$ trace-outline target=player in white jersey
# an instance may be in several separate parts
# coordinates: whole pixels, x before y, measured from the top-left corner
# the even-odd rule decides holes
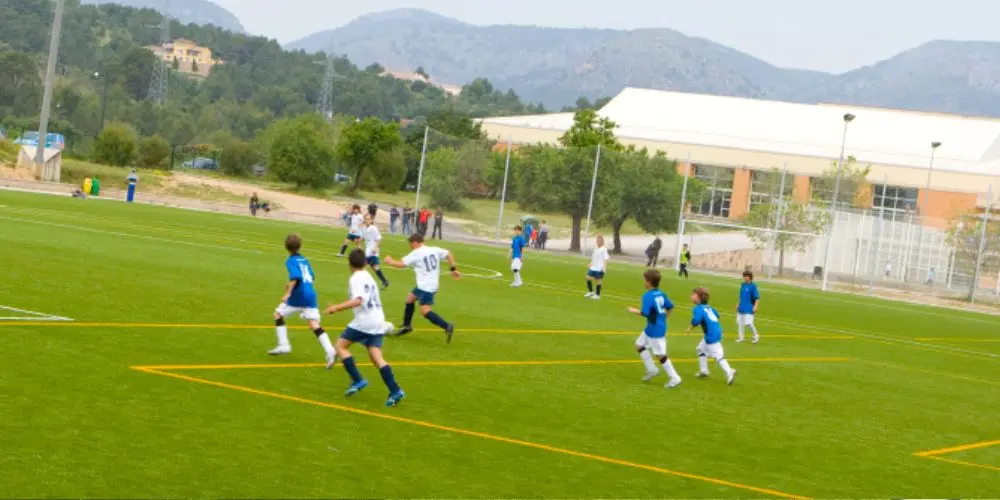
[[[373,279],[364,269],[366,262],[365,253],[359,249],[354,249],[349,256],[349,263],[352,273],[349,282],[349,300],[340,304],[331,306],[325,311],[329,314],[334,314],[347,309],[353,309],[354,317],[335,344],[337,353],[352,381],[346,392],[348,397],[367,387],[368,383],[361,375],[349,350],[351,344],[360,343],[367,348],[371,361],[378,369],[389,391],[385,406],[396,406],[406,395],[396,382],[391,368],[382,356],[382,348],[384,335],[393,329],[393,325],[386,322],[377,285]]]
[[[425,246],[423,236],[418,233],[409,236],[409,244],[412,251],[400,261],[394,260],[391,256],[387,256],[385,261],[388,265],[398,268],[412,267],[416,274],[416,286],[408,296],[402,325],[395,335],[404,335],[413,331],[412,320],[415,310],[415,303],[419,301],[421,308],[421,314],[429,321],[444,330],[446,334],[446,342],[451,342],[455,327],[432,310],[435,295],[440,287],[440,265],[442,260],[447,260],[450,267],[450,271],[454,279],[459,279],[460,275],[453,255],[448,251],[440,248]]]
[[[363,238],[364,218],[361,214],[361,207],[356,204],[352,206],[351,213],[347,220],[348,229],[348,233],[338,257],[343,257],[349,245],[353,244],[359,247]]]
[[[366,261],[381,281],[383,289],[389,288],[389,282],[380,269],[379,255],[382,238],[381,234],[374,222],[372,215],[364,215],[364,228],[363,237],[365,245],[365,251]]]
[[[600,301],[603,281],[606,272],[607,262],[611,259],[605,244],[603,236],[599,235],[596,238],[597,247],[593,251],[589,268],[587,274],[587,284],[588,292],[585,297]]]

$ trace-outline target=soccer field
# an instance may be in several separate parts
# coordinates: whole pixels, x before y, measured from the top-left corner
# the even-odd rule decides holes
[[[644,287],[639,266],[611,262],[602,302],[584,300],[586,259],[529,252],[524,263],[525,288],[511,290],[505,249],[446,243],[467,275],[457,282],[444,277],[435,310],[458,326],[453,343],[418,315],[415,334],[386,340],[385,353],[408,396],[398,408],[383,408],[386,389],[358,345],[352,350],[371,386],[351,399],[342,396],[349,379],[340,365],[327,372],[322,350],[301,320],[290,318],[293,354],[273,359],[264,353],[275,344],[272,312],[286,284],[284,235],[299,232],[315,272],[321,305],[346,300],[348,263],[334,258],[345,230],[138,205],[0,191],[0,334],[5,341],[0,360],[0,497],[488,497],[492,498],[999,497],[1000,488],[1000,317],[761,283],[760,345],[734,343],[738,279],[693,274],[687,281],[668,272],[661,287],[678,306],[669,320],[669,352],[685,383],[667,391],[665,375],[643,384],[643,367],[632,345],[644,322],[624,309],[638,303]],[[725,353],[740,377],[729,387],[717,366],[708,380],[695,379],[697,334],[684,335],[691,313],[689,291],[696,285],[709,287],[725,328]],[[411,270],[387,270],[392,286],[382,294],[388,320],[398,325],[414,276]],[[387,235],[382,254],[399,257],[407,251],[404,241]],[[324,316],[326,330],[337,336],[351,315]]]

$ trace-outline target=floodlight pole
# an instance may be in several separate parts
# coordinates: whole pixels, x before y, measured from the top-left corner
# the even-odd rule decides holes
[[[918,220],[918,238],[916,250],[917,260],[917,266],[918,270],[921,257],[922,245],[924,234],[923,227],[925,222],[924,219],[929,209],[929,194],[936,150],[943,144],[941,142],[935,141],[931,143],[931,151],[925,189],[921,197],[924,206],[921,210],[918,205],[918,212],[920,216]],[[905,274],[904,281],[905,283]]]
[[[422,182],[422,177],[426,160],[429,131],[429,126],[425,126],[425,132],[423,142],[418,174],[418,179],[416,191],[415,205],[414,210],[420,211],[420,194]]]
[[[879,208],[878,217],[878,228],[875,239],[875,254],[872,265],[872,269],[869,278],[868,294],[873,295],[874,280],[879,268],[878,267],[880,256],[881,244],[881,240],[884,230],[884,213],[885,199],[887,187],[887,175],[884,175],[882,187],[882,203]],[[875,227],[873,223],[873,232],[875,231]]]
[[[500,237],[507,187],[508,176],[511,158],[512,142],[512,136],[508,137],[503,184],[501,198],[498,216],[496,236],[496,241],[500,242]]]
[[[686,195],[691,172],[693,169],[689,156],[687,161],[682,189],[679,211],[679,217],[677,237],[677,241],[675,251],[675,270],[680,270],[680,263],[681,251],[685,230],[685,217]]]
[[[590,230],[592,212],[596,186],[597,175],[601,156],[602,144],[598,144],[595,157],[594,170],[588,209],[586,226],[583,243],[581,246],[581,254],[585,254],[586,250],[586,244],[589,238],[589,228]]]
[[[35,163],[42,166],[45,162],[45,153],[48,132],[47,128],[50,116],[52,96],[55,77],[55,72],[58,56],[64,10],[66,0],[56,0],[53,23],[51,30],[49,49],[44,86],[43,101],[40,116],[38,143],[35,156]],[[47,176],[43,175],[43,180],[47,180]]]
[[[844,126],[840,153],[833,196],[831,203],[830,211],[831,221],[830,231],[827,237],[827,241],[824,259],[822,286],[821,288],[824,292],[828,289],[829,269],[831,258],[831,254],[833,239],[833,234],[836,228],[836,217],[837,215],[836,206],[839,195],[840,184],[844,165],[844,161],[848,128],[849,124],[855,119],[855,115],[848,113],[843,116]]]
[[[982,263],[985,250],[987,234],[987,228],[991,213],[993,198],[993,187],[991,183],[989,187],[986,206],[983,215],[979,247],[977,254],[974,276],[970,285],[969,298],[969,303],[975,303],[975,293],[978,288],[981,272]]]

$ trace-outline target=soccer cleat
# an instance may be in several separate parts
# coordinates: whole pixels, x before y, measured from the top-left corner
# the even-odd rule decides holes
[[[339,258],[343,258],[344,256],[344,254],[340,253],[342,254],[337,254],[337,256],[335,257]]]
[[[512,288],[519,288],[521,285],[517,283],[513,283],[509,286]]]
[[[595,296],[596,295],[592,292],[589,292],[583,297],[587,298],[591,298]]]
[[[736,370],[732,370],[728,376],[727,377],[727,385],[733,385],[734,382],[737,374]]]
[[[643,382],[647,382],[656,377],[659,373],[659,371],[654,371],[656,372],[646,372],[642,380]]]
[[[402,389],[396,392],[389,395],[385,403],[385,407],[393,407],[397,406],[402,399],[405,398],[406,394]]]
[[[405,325],[401,327],[395,332],[396,337],[397,336],[402,336],[410,333],[414,331],[412,327],[408,325]]]
[[[759,336],[754,336],[752,339],[752,344],[758,344],[760,339]]]
[[[291,353],[291,346],[278,346],[268,351],[268,354],[274,356],[286,355]]]
[[[328,370],[332,368],[336,363],[338,358],[336,354],[335,353],[331,353],[326,355],[326,367]]]
[[[700,379],[704,379],[709,377],[709,373],[707,372],[700,371],[696,373],[696,377]]]
[[[601,300],[601,296],[596,294],[590,297],[593,300]]]
[[[455,330],[455,326],[454,324],[450,324],[446,327],[445,331],[446,335],[446,343],[450,344]]]
[[[734,342],[739,343],[745,342],[743,338],[739,338]]]
[[[674,388],[678,386],[682,383],[682,379],[678,378],[677,379],[673,379],[669,381],[668,382],[665,386],[665,388],[670,389]]]
[[[359,392],[368,386],[368,381],[363,379],[363,380],[353,384],[345,391],[345,396],[351,396]]]

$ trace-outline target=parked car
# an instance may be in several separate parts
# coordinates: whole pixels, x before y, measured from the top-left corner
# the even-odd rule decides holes
[[[6,131],[3,127],[0,127],[0,140],[4,140],[7,138]]]
[[[344,184],[352,182],[350,176],[343,174],[339,173],[335,173],[335,182],[339,184]]]
[[[19,145],[38,146],[39,142],[39,133],[36,131],[32,131],[28,132],[24,132],[21,137],[20,137],[13,142]],[[65,139],[62,134],[52,133],[48,133],[45,147],[48,148],[60,149],[61,150],[65,148]]]
[[[252,171],[254,176],[259,177],[263,177],[266,173],[266,166],[260,164],[256,164],[252,166]]]
[[[214,170],[218,169],[218,165],[217,161],[211,158],[203,157],[197,157],[182,163],[182,167],[186,168],[208,170]]]

